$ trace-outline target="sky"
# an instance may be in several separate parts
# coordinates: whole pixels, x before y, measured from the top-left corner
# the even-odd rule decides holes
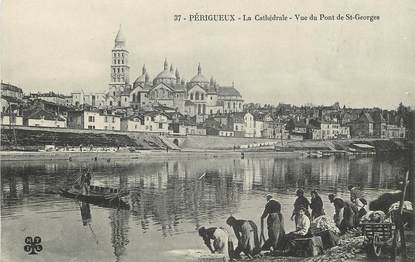
[[[415,0],[394,1],[376,0],[329,1],[285,0],[170,0],[160,1],[130,0],[1,0],[0,45],[1,80],[22,87],[25,93],[52,91],[69,95],[71,91],[106,92],[110,78],[111,51],[116,34],[121,23],[129,52],[130,78],[131,83],[140,75],[143,63],[152,78],[162,71],[165,58],[177,68],[184,79],[189,81],[197,72],[197,64],[201,64],[203,73],[209,80],[212,75],[219,85],[230,86],[233,81],[246,102],[276,104],[280,103],[328,105],[338,101],[342,105],[354,107],[378,107],[393,109],[401,102],[415,107]],[[359,21],[254,22],[175,22],[173,16],[178,13],[186,17],[195,14],[235,14],[237,18],[244,14],[285,14],[289,16],[317,14],[355,14],[380,16],[380,20],[375,22]]]

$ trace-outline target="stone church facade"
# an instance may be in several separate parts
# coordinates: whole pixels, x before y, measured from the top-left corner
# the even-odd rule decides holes
[[[128,64],[129,52],[126,47],[126,40],[120,27],[115,39],[114,47],[112,50],[112,59],[110,69],[110,79],[109,88],[105,95],[105,106],[111,108],[131,108],[134,110],[146,110],[155,106],[161,105],[175,110],[185,115],[207,115],[219,113],[225,113],[242,112],[243,108],[243,100],[241,94],[234,86],[224,86],[217,84],[213,77],[209,80],[203,75],[200,63],[197,69],[197,73],[190,81],[186,82],[181,78],[178,68],[174,69],[165,59],[162,70],[155,78],[151,80],[145,66],[142,67],[141,74],[137,76],[134,82],[130,83],[130,68]]]

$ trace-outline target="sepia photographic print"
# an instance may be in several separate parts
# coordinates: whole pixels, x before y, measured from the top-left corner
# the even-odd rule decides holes
[[[0,261],[81,262],[109,261],[132,262],[214,262],[237,261],[267,262],[415,261],[414,179],[415,99],[415,2],[411,0],[310,1],[294,0],[155,0],[1,0],[0,5],[1,127],[0,153],[1,175],[1,242]]]

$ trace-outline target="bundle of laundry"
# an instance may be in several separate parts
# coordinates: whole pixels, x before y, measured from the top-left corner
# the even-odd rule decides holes
[[[314,235],[322,231],[328,230],[334,233],[339,234],[340,234],[340,232],[339,228],[335,225],[334,221],[327,216],[323,215],[325,216],[321,216],[314,219],[311,223],[310,229],[312,234]]]
[[[361,224],[363,222],[380,223],[385,222],[386,215],[385,214],[383,211],[370,211],[360,219]]]
[[[411,202],[409,201],[404,201],[403,206],[403,210],[409,211],[413,211],[413,207]],[[400,202],[395,202],[395,203],[391,205],[388,211],[389,214],[394,211],[395,211],[399,210]]]

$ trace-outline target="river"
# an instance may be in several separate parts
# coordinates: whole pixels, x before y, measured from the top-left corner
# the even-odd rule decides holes
[[[348,198],[347,184],[360,185],[370,201],[382,193],[395,190],[398,182],[405,172],[409,161],[401,157],[386,158],[372,157],[350,159],[346,158],[306,159],[277,157],[253,158],[223,158],[166,160],[54,161],[1,161],[1,234],[1,256],[4,261],[22,261],[30,257],[31,261],[197,261],[197,251],[206,249],[196,230],[201,226],[222,226],[229,229],[225,224],[226,218],[231,215],[240,218],[253,220],[258,224],[265,202],[265,194],[270,193],[281,203],[287,232],[294,229],[294,223],[289,220],[297,186],[305,188],[307,198],[311,189],[318,189],[323,200],[326,213],[331,216],[334,208],[328,203],[327,194],[334,193],[343,198]],[[85,166],[93,170],[92,184],[96,185],[128,188],[139,199],[130,210],[120,210],[92,205],[65,198],[56,193],[58,188],[72,184]],[[36,255],[30,255],[23,249],[26,236],[40,236],[43,249]]]

